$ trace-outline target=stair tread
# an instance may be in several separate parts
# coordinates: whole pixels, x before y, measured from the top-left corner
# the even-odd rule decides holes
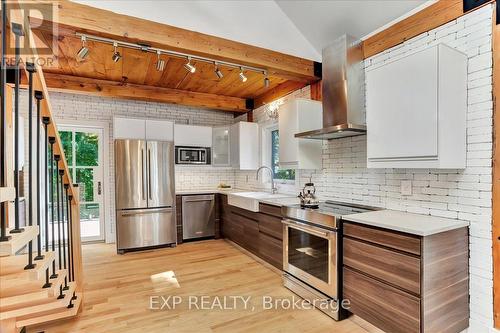
[[[30,305],[5,307],[0,313],[0,320],[23,316],[35,316],[38,314],[43,313],[57,309],[64,308],[68,306],[72,297],[72,296],[76,289],[76,282],[72,282],[68,284],[69,290],[63,292],[65,297],[62,299],[58,299],[56,295],[46,298],[45,300],[33,302],[32,301]]]
[[[7,230],[7,234],[12,238],[8,241],[0,242],[0,257],[9,256],[15,255],[18,250],[19,250],[29,243],[29,241],[33,240],[37,237],[38,233],[38,226],[26,226],[22,228],[24,228],[24,232],[12,234],[10,232],[11,228]]]
[[[13,278],[20,279],[28,279],[35,280],[42,276],[45,276],[45,272],[46,268],[50,266],[55,257],[55,253],[51,251],[43,253],[44,257],[42,260],[35,260],[34,263],[36,264],[35,268],[28,270],[24,269],[28,261],[28,254],[14,256],[0,257],[0,283],[4,280]],[[35,252],[34,256],[37,254]]]
[[[18,281],[17,279],[5,280],[2,281],[2,287],[0,290],[0,303],[6,298],[15,297],[32,293],[38,293],[44,284],[45,277],[34,280],[24,280]],[[52,287],[47,289],[51,295],[55,294],[57,288],[54,286],[59,286],[64,282],[64,278],[67,274],[67,270],[63,270],[55,271],[59,276],[55,279],[51,279]]]
[[[15,187],[0,187],[0,202],[13,201],[15,198]]]
[[[78,312],[82,302],[82,293],[76,293],[77,299],[73,301],[73,308],[59,308],[44,312],[45,313],[38,313],[34,316],[32,315],[20,316],[16,318],[16,325],[18,328],[31,326],[42,323],[46,323],[52,321],[59,320],[76,316]]]

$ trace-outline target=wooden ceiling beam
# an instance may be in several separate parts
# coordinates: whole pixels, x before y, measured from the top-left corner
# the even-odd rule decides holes
[[[154,47],[206,57],[214,59],[267,69],[269,75],[285,79],[310,83],[318,80],[319,65],[313,61],[250,45],[193,31],[116,13],[64,0],[57,1],[58,9],[55,21],[58,25],[58,35],[74,35],[75,31],[113,39],[137,43],[146,43]],[[52,31],[52,23],[46,21],[42,22],[39,17],[31,16],[30,21],[33,29]]]
[[[440,26],[466,14],[463,10],[463,0],[439,0],[433,4],[410,16],[398,22],[384,30],[370,37],[363,41],[364,59],[368,58],[385,50],[404,42],[405,41]],[[483,6],[492,2],[488,0]]]
[[[306,86],[307,85],[301,82],[287,81],[269,90],[265,93],[261,95],[254,99],[254,109],[258,108],[275,100],[285,96],[293,92]]]
[[[81,77],[69,75],[57,74],[46,72],[45,79],[47,86],[50,91],[68,92],[105,97],[146,101],[175,104],[233,112],[244,113],[249,111],[246,106],[247,100],[242,98],[195,92],[183,90],[143,85]]]

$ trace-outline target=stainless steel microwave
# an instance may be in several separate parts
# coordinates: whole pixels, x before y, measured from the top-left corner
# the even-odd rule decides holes
[[[175,164],[188,164],[203,165],[207,165],[211,164],[211,149],[207,147],[195,147],[179,146],[175,146]]]

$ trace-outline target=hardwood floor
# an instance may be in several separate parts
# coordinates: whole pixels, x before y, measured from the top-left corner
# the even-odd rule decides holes
[[[211,240],[201,242],[181,244],[177,247],[145,252],[117,255],[114,244],[95,244],[83,246],[84,273],[84,304],[83,309],[77,318],[47,325],[29,328],[28,332],[62,333],[85,332],[89,333],[158,332],[296,332],[317,332],[364,333],[369,332],[350,319],[337,323],[316,309],[298,310],[264,310],[262,304],[262,296],[267,295],[279,299],[296,297],[293,293],[283,287],[280,275],[267,266],[250,257],[224,240]],[[250,302],[255,309],[244,309],[243,302],[239,302],[236,309],[218,310],[189,309],[189,296],[209,296],[211,302],[218,296],[252,296]],[[180,296],[183,302],[174,309],[150,310],[150,296]],[[197,303],[201,308],[201,303],[197,297]]]

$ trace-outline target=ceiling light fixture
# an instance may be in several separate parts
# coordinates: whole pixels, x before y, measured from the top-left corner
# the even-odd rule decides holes
[[[80,49],[77,54],[78,59],[81,61],[82,61],[88,56],[89,52],[88,46],[87,48],[86,45],[86,36],[81,36],[82,47]]]
[[[218,64],[216,63],[214,63],[214,67],[215,66],[214,72],[218,78],[218,79],[222,79],[224,75],[223,74],[219,68]]]
[[[160,58],[161,53],[158,49],[157,53],[157,57],[156,70],[160,72],[164,70],[165,66],[165,61],[161,59]]]
[[[243,72],[243,68],[241,67],[240,66],[240,71],[239,76],[242,82],[246,82],[247,81],[247,77],[245,76]]]
[[[283,100],[279,99],[281,100],[276,100],[266,105],[266,106],[265,110],[268,117],[275,120],[279,118],[279,110],[280,106],[284,104]]]
[[[187,71],[191,73],[195,73],[196,71],[196,67],[194,66],[190,63],[191,61],[191,57],[187,57],[188,61],[184,66]]]
[[[90,35],[76,32],[76,36],[81,39],[82,46],[76,55],[77,60],[81,61],[88,57],[90,53],[86,43],[88,41],[105,44],[112,45],[114,48],[112,59],[115,62],[121,61],[123,55],[118,51],[118,47],[141,51],[147,53],[149,52],[157,54],[157,61],[155,65],[157,71],[164,71],[166,68],[167,59],[161,59],[161,55],[177,58],[185,59],[188,61],[182,66],[190,73],[196,73],[196,67],[190,62],[194,61],[214,65],[214,73],[220,81],[225,75],[222,71],[222,67],[234,69],[240,69],[239,73],[239,77],[242,82],[247,82],[248,79],[245,72],[246,71],[257,73],[263,77],[263,83],[266,88],[270,86],[270,81],[268,75],[267,69],[249,66],[236,63],[213,59],[201,56],[195,55],[164,49],[155,48],[145,44],[127,42],[103,37]]]
[[[122,57],[122,56],[119,51],[118,53],[117,47],[118,47],[117,41],[113,43],[114,50],[112,58],[113,62],[117,63]]]
[[[266,73],[266,77],[264,79],[264,86],[265,88],[269,88],[270,84],[270,81]]]

